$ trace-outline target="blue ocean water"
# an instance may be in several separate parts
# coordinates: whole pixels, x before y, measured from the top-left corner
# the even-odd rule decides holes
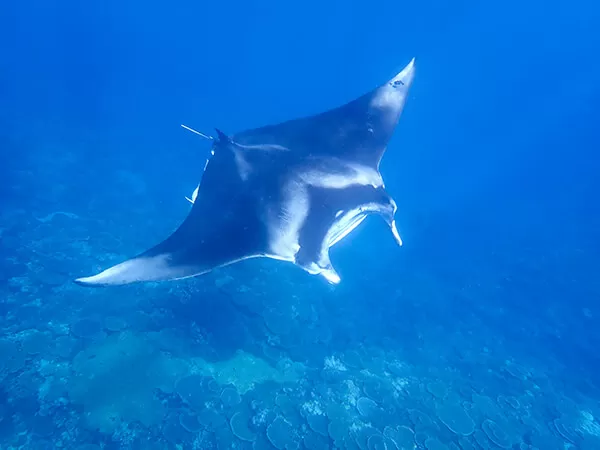
[[[211,448],[296,449],[600,449],[600,258],[600,133],[600,7],[592,2],[408,2],[277,1],[197,3],[25,1],[0,6],[0,447],[4,449],[207,449]],[[370,219],[332,250],[332,259],[343,281],[335,287],[288,264],[265,260],[245,261],[190,280],[89,290],[71,281],[121,261],[164,239],[190,212],[184,197],[194,190],[211,146],[180,127],[181,122],[208,133],[215,127],[233,132],[327,110],[354,98],[396,74],[414,56],[417,73],[401,120],[380,167],[399,208],[396,219],[405,245],[399,249],[380,220]]]

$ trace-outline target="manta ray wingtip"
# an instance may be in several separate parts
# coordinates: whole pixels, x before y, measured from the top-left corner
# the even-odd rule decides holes
[[[89,277],[84,277],[78,278],[73,280],[74,283],[80,286],[89,287],[98,287],[103,285],[104,284],[100,283],[94,281],[95,276],[91,276]]]
[[[403,68],[401,72],[396,75],[391,81],[395,85],[399,84],[406,87],[409,87],[414,77],[415,57],[413,57],[407,65]]]

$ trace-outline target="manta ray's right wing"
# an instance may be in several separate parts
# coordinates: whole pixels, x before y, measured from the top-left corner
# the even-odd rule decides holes
[[[377,169],[402,112],[414,77],[415,70],[413,58],[398,74],[385,83],[345,105],[317,114],[245,131],[235,134],[232,139],[237,143],[246,145],[269,144],[280,145],[295,151],[338,158]]]

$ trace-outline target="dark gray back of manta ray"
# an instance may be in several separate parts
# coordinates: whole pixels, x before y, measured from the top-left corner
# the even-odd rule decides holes
[[[302,152],[330,157],[335,157],[377,168],[398,121],[401,111],[393,112],[383,109],[375,109],[370,104],[385,84],[340,107],[322,113],[237,133],[232,137],[235,142],[246,145],[273,144],[284,146],[295,152]]]

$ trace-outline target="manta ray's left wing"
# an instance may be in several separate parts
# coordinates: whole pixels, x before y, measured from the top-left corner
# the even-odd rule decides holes
[[[75,280],[79,285],[119,285],[142,281],[158,281],[187,278],[211,271],[217,267],[264,254],[264,228],[257,214],[257,197],[248,182],[240,177],[233,154],[220,141],[216,141],[213,149],[213,153],[203,174],[199,187],[192,196],[193,203],[191,211],[184,221],[172,235],[159,244],[133,258],[111,267],[96,275]]]

